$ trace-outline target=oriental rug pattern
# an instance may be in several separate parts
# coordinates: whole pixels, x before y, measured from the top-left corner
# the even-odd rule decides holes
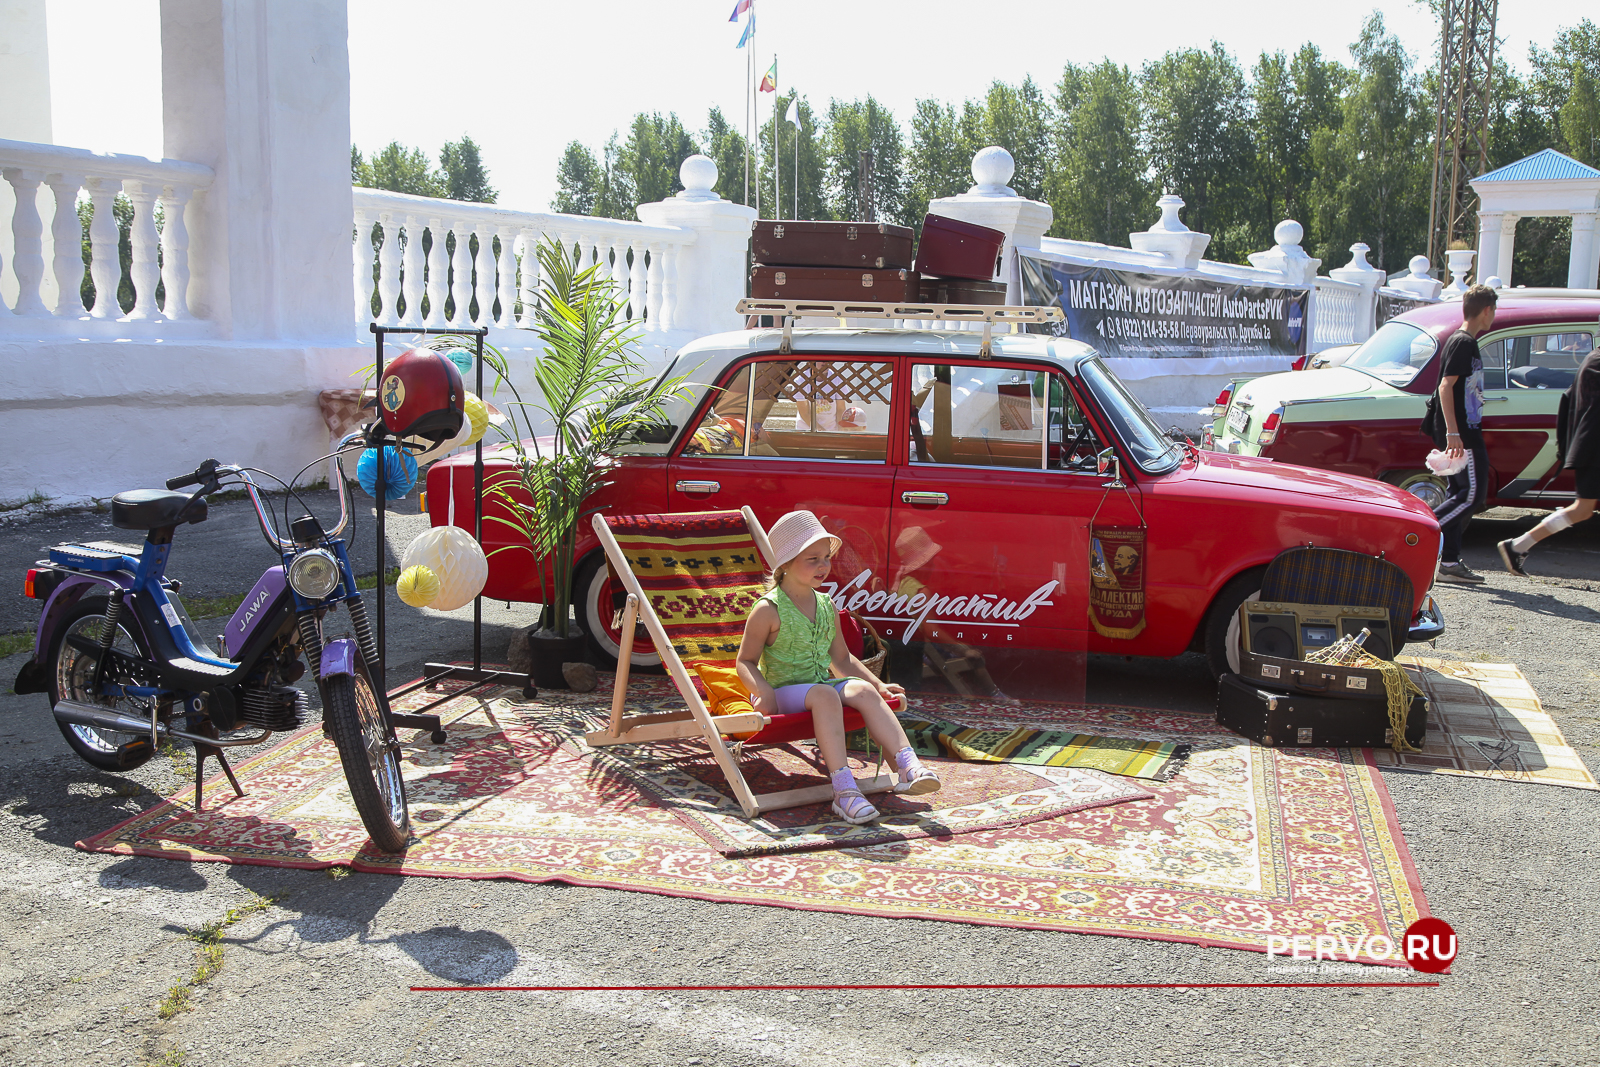
[[[1223,732],[1203,717],[1103,706],[989,704],[979,699],[916,696],[911,711],[928,717],[987,726],[1026,726],[1190,744],[1194,751],[1183,773],[1167,783],[1137,783],[1153,796],[999,829],[773,856],[725,857],[684,821],[606,765],[565,746],[560,721],[604,711],[609,685],[590,695],[559,694],[527,704],[461,698],[447,745],[431,746],[422,734],[404,745],[416,840],[404,856],[373,851],[353,812],[334,751],[313,729],[239,768],[248,797],[214,786],[215,807],[198,816],[187,807],[187,792],[79,845],[95,851],[309,868],[343,865],[372,872],[550,881],[750,904],[1150,938],[1262,951],[1269,935],[1381,935],[1395,941],[1427,908],[1382,782],[1364,751],[1326,749],[1266,750]],[[630,705],[677,699],[665,678],[637,678],[630,687]],[[1029,771],[1053,779],[1062,768]]]

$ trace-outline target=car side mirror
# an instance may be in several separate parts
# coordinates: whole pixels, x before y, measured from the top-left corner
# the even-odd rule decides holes
[[[1121,479],[1120,468],[1120,460],[1115,451],[1114,447],[1108,447],[1096,454],[1097,466],[1097,474],[1104,475],[1110,472],[1111,480],[1104,485],[1109,488],[1123,488],[1125,484]]]

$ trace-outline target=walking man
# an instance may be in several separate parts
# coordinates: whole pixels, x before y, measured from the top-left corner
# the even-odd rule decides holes
[[[1467,290],[1462,299],[1463,325],[1444,342],[1441,363],[1441,375],[1436,395],[1438,417],[1433,423],[1434,444],[1453,459],[1466,455],[1469,460],[1461,470],[1449,477],[1447,498],[1434,510],[1443,535],[1438,580],[1462,584],[1480,584],[1485,578],[1469,569],[1460,559],[1462,536],[1472,516],[1486,501],[1487,458],[1481,426],[1484,375],[1477,338],[1492,328],[1497,304],[1496,290],[1478,283]]]
[[[1534,544],[1557,532],[1592,516],[1600,498],[1600,348],[1589,353],[1581,365],[1562,403],[1559,437],[1566,442],[1564,467],[1573,470],[1575,475],[1576,501],[1547,516],[1536,526],[1516,539],[1502,540],[1497,546],[1505,568],[1515,575],[1526,576],[1522,563]]]

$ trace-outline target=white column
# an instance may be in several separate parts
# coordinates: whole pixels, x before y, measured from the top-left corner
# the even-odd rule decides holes
[[[1595,261],[1594,251],[1597,211],[1573,212],[1569,261],[1568,288],[1595,288],[1597,281],[1594,265]]]
[[[666,201],[638,206],[640,220],[655,226],[669,226],[685,231],[681,239],[649,242],[650,261],[646,277],[648,329],[668,328],[700,335],[742,328],[743,322],[734,309],[747,290],[746,259],[755,209],[726,201],[711,191],[718,175],[714,162],[703,156],[690,156],[679,168],[684,190]],[[670,286],[670,293],[657,293],[660,285]],[[637,283],[632,291],[636,304],[639,296]],[[632,276],[638,280],[637,261]]]
[[[398,301],[401,289],[400,268],[402,253],[400,247],[400,224],[393,213],[385,211],[378,214],[382,235],[378,253],[379,275],[378,279],[379,309],[376,321],[380,326],[398,326]]]
[[[645,315],[645,297],[647,288],[646,275],[646,246],[642,241],[635,239],[630,244],[629,248],[632,258],[628,276],[629,316],[631,320],[642,320]]]
[[[422,305],[424,290],[423,226],[417,216],[409,215],[404,217],[405,227],[405,242],[401,265],[402,273],[402,296],[406,305],[404,315],[399,321],[401,326],[417,327],[422,325]]]
[[[500,306],[500,314],[494,317],[493,324],[501,328],[511,328],[515,326],[516,277],[515,232],[508,228],[496,227],[491,239],[498,238],[500,245],[497,264],[498,286],[497,293]]]
[[[37,208],[37,194],[43,174],[18,168],[8,168],[1,172],[14,191],[15,203],[11,223],[13,238],[11,268],[19,287],[13,311],[22,316],[47,316],[48,311],[41,297],[40,289],[44,274],[42,247],[43,224]]]
[[[1350,282],[1361,286],[1362,291],[1356,303],[1353,328],[1351,340],[1358,342],[1367,340],[1375,330],[1376,306],[1376,291],[1386,280],[1385,274],[1370,265],[1367,259],[1370,249],[1368,245],[1359,242],[1350,246],[1351,260],[1346,266],[1329,270],[1329,276],[1337,280]]]
[[[1501,279],[1504,287],[1509,288],[1513,283],[1513,256],[1517,221],[1519,216],[1508,213],[1502,217],[1499,236],[1498,266],[1499,270],[1498,275]],[[1489,277],[1488,271],[1480,270],[1480,277]]]
[[[54,195],[54,212],[51,228],[53,250],[52,269],[56,284],[55,317],[76,319],[84,314],[81,292],[84,270],[81,248],[81,224],[76,212],[76,198],[82,183],[82,175],[55,173],[47,176],[46,181]]]
[[[353,271],[352,280],[355,322],[362,326],[370,320],[371,279],[371,254],[370,237],[372,225],[364,209],[353,210],[355,232],[352,248]]]
[[[46,0],[5,0],[0,6],[0,102],[0,138],[46,144],[53,143],[46,9]]]
[[[91,261],[90,271],[96,293],[95,303],[89,314],[96,319],[116,319],[122,314],[117,298],[121,272],[118,244],[119,236],[114,214],[114,200],[122,185],[117,179],[91,178],[86,181],[94,213],[90,225]]]
[[[1500,239],[1501,227],[1504,216],[1502,212],[1479,212],[1478,276],[1480,280],[1495,277],[1506,278],[1501,272],[1500,253]]]
[[[539,231],[533,228],[523,228],[521,236],[520,278],[518,284],[522,313],[517,324],[526,329],[531,329],[535,323],[535,306],[540,283],[540,267],[538,259],[538,244],[541,236]]]
[[[487,223],[479,222],[474,225],[473,232],[477,239],[478,246],[473,259],[474,278],[473,295],[478,305],[478,314],[472,324],[478,326],[490,325],[493,321],[493,306],[495,295],[495,259],[492,246],[494,229]]]
[[[435,328],[445,325],[444,310],[448,292],[447,284],[448,278],[447,233],[442,219],[435,217],[427,219],[427,225],[430,243],[427,255],[427,271],[426,288],[428,308],[422,324],[426,327]]]
[[[163,317],[170,322],[190,319],[187,296],[191,277],[189,262],[189,235],[185,215],[192,193],[191,188],[180,186],[165,186],[160,196],[164,220],[161,236],[161,260],[160,269],[164,292]]]
[[[464,327],[470,323],[470,304],[472,293],[470,235],[471,231],[467,222],[459,220],[449,225],[454,237],[454,245],[450,252],[450,273],[448,278],[450,298],[454,310],[449,324],[454,327]]]
[[[160,188],[146,182],[130,181],[124,184],[125,191],[133,205],[134,215],[130,233],[131,249],[130,279],[135,291],[135,303],[127,318],[131,321],[154,319],[160,315],[155,293],[159,276],[157,259],[158,235],[154,220],[154,208]]]
[[[646,332],[653,332],[661,329],[661,304],[663,243],[656,241],[651,241],[648,246],[649,257],[647,273]]]

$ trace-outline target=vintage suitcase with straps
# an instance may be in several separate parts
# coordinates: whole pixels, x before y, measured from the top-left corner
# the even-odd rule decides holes
[[[900,269],[868,270],[837,267],[804,267],[757,265],[751,269],[750,295],[757,299],[790,299],[828,301],[856,301],[876,303],[894,303],[917,302],[919,294],[918,275],[913,271]]]
[[[913,232],[909,227],[873,222],[827,222],[796,220],[756,220],[752,236],[752,256],[755,263],[767,266],[842,267],[875,270],[911,268],[913,261]]]

